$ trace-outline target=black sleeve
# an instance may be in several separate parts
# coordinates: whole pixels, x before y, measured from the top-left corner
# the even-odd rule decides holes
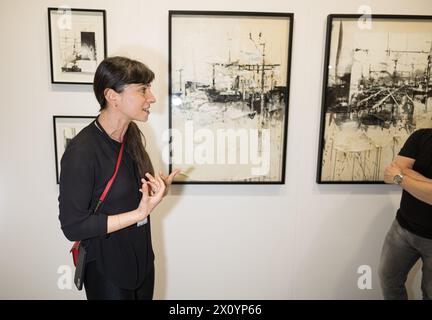
[[[400,149],[399,155],[402,156],[414,159],[416,159],[419,151],[420,150],[421,142],[422,138],[427,131],[427,130],[423,129],[419,129],[414,132],[409,136],[401,150]]]
[[[78,241],[96,237],[104,237],[107,233],[107,215],[99,213],[93,215],[91,206],[94,183],[94,154],[91,148],[87,148],[72,142],[66,149],[61,161],[60,183],[59,204],[59,218],[62,230],[68,240],[73,241]]]

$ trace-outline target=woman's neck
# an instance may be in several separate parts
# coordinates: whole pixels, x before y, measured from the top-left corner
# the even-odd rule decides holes
[[[119,142],[123,142],[123,139],[128,127],[130,121],[125,119],[117,114],[112,112],[108,109],[103,109],[98,117],[98,121],[108,135],[113,139]]]

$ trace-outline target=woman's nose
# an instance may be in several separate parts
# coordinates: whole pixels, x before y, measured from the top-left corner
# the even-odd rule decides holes
[[[150,90],[148,97],[149,98],[147,98],[150,103],[155,103],[156,101],[156,99],[152,92]]]

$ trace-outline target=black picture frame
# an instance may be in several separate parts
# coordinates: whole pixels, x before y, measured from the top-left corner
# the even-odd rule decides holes
[[[79,133],[79,131],[95,120],[96,116],[81,116],[59,115],[53,115],[53,120],[54,152],[55,156],[56,176],[56,181],[59,185],[60,171],[60,162],[65,149],[69,141]]]
[[[106,16],[106,11],[101,9],[84,9],[64,7],[54,8],[49,6],[48,11],[48,24],[49,42],[51,83],[56,84],[92,84],[95,71],[99,63],[107,57]]]
[[[290,79],[294,17],[294,13],[271,12],[203,11],[192,11],[170,10],[168,19],[169,33],[169,172],[178,167],[183,171],[174,179],[173,184],[285,184],[285,173]],[[197,164],[195,152],[192,165],[182,164],[175,160],[178,151],[176,134],[179,130],[177,112],[188,104],[193,109],[195,104],[203,103],[209,110],[213,108],[214,114],[201,109],[190,114],[198,119],[192,122],[201,129],[217,131],[219,125],[227,119],[227,113],[232,112],[226,125],[240,120],[243,126],[233,124],[233,130],[249,128],[249,133],[256,129],[258,137],[269,136],[268,143],[261,142],[258,153],[267,148],[272,165],[267,175],[249,171],[250,162],[243,167],[236,168],[227,164],[207,165]],[[229,94],[229,90],[217,88],[218,81],[216,73],[224,73],[228,80],[236,83],[234,94]],[[211,64],[212,72],[208,67],[204,67],[207,79],[203,81],[192,75],[192,69],[205,63]],[[178,57],[188,54],[188,48],[196,48],[194,58],[179,62]],[[208,46],[198,41],[205,41],[210,40],[212,45]],[[202,120],[205,116],[209,116],[207,127]],[[200,23],[205,27],[197,29],[194,23]],[[269,121],[274,121],[274,129],[269,128]],[[232,45],[229,50],[225,44],[228,40]],[[185,133],[186,121],[183,117],[183,129]],[[221,156],[216,150],[212,158]],[[178,70],[181,78],[177,84],[178,74],[174,75]],[[256,78],[252,79],[254,72],[260,73]],[[182,23],[179,19],[187,19],[186,23]],[[224,32],[229,35],[230,39],[225,38]],[[216,50],[224,53],[218,56]],[[244,86],[241,91],[239,82]],[[251,150],[255,146],[250,142]],[[251,122],[256,121],[256,128]],[[244,144],[240,143],[240,149]]]
[[[416,129],[432,126],[432,121],[424,121],[420,118],[432,108],[432,85],[431,78],[432,56],[432,16],[379,14],[366,16],[358,14],[329,14],[327,20],[320,127],[316,182],[320,184],[384,184],[383,177],[385,168],[398,153],[409,135]]]

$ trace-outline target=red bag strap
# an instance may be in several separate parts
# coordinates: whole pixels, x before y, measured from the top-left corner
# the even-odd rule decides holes
[[[121,145],[121,147],[119,152],[117,161],[114,174],[113,175],[108,182],[103,192],[100,197],[95,209],[94,209],[93,213],[95,213],[100,205],[104,200],[116,177],[121,161],[123,153],[124,145],[124,141]],[[78,252],[80,244],[81,241],[76,241],[70,251],[73,255],[73,261],[75,266],[76,266],[78,257]]]
[[[122,143],[121,146],[118,157],[116,165],[114,174],[108,182],[101,196],[100,197],[99,201],[104,201],[105,198],[114,181],[118,171],[121,161],[124,147],[124,143]]]
[[[98,203],[94,211],[95,213],[99,206],[99,205],[103,202],[116,177],[121,161],[123,153],[124,145],[124,141],[121,145],[120,151],[119,152],[117,161],[114,174],[113,175],[110,179],[105,187],[105,188],[99,199]]]

